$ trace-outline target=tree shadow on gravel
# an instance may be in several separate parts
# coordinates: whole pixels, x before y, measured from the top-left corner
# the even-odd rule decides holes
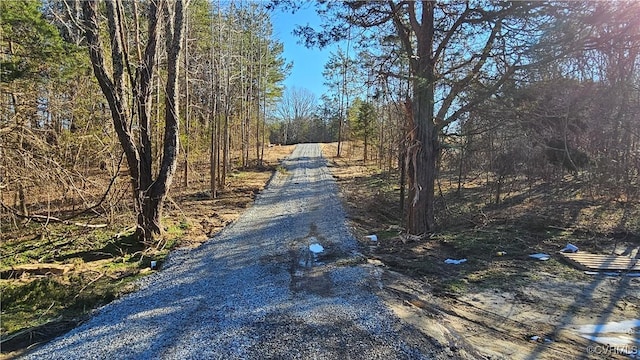
[[[266,351],[276,351],[267,345],[268,339],[298,344],[305,351],[305,337],[314,338],[321,350],[348,356],[367,350],[367,343],[376,348],[384,341],[359,327],[359,318],[346,318],[345,323],[325,324],[301,318],[289,324],[289,319],[269,319],[268,314],[280,311],[302,311],[298,302],[302,301],[309,310],[330,302],[336,308],[370,310],[358,302],[364,293],[372,296],[366,288],[351,287],[354,298],[344,298],[347,290],[320,299],[312,295],[299,297],[290,290],[291,279],[288,243],[309,234],[310,224],[317,223],[318,235],[339,246],[349,236],[342,220],[331,177],[320,170],[315,179],[313,170],[296,185],[295,180],[301,170],[319,169],[325,165],[319,158],[297,160],[290,178],[274,183],[259,196],[254,206],[235,223],[195,250],[178,252],[171,256],[163,270],[143,280],[140,291],[133,293],[102,308],[95,317],[60,340],[35,351],[26,358],[54,358],[63,354],[81,354],[85,357],[150,358],[164,355],[178,358],[211,353],[218,357],[243,357],[246,346],[253,346],[257,340],[247,334],[257,331],[261,338],[257,342]],[[278,339],[260,332],[268,330],[263,326],[280,328],[283,337]],[[343,349],[344,341],[351,347],[358,346],[358,352]],[[265,263],[265,256],[270,256],[273,260]],[[289,351],[299,351],[299,347],[291,347]],[[298,333],[297,340],[289,338]]]

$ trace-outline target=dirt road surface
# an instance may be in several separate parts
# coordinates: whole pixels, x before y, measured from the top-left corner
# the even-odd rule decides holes
[[[374,292],[382,287],[380,269],[366,262],[358,252],[356,242],[345,226],[345,216],[337,196],[337,188],[326,167],[317,144],[299,144],[285,164],[286,171],[279,172],[249,210],[236,222],[210,241],[196,249],[175,251],[159,272],[141,280],[138,290],[102,308],[84,325],[26,355],[25,359],[63,359],[72,358],[95,359],[203,359],[261,359],[268,358],[331,359],[406,359],[463,357],[476,358],[445,337],[436,340],[417,331],[393,315]]]

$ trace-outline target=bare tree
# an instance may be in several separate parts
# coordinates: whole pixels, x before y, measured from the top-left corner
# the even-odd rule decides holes
[[[300,138],[300,130],[305,124],[309,122],[317,105],[317,101],[315,95],[307,89],[303,88],[293,87],[286,90],[281,100],[278,104],[276,110],[278,116],[284,123],[284,130],[283,139],[285,144],[298,142],[305,140]]]
[[[98,1],[85,1],[82,5],[88,46],[94,73],[109,105],[115,130],[126,157],[129,169],[137,218],[137,235],[140,241],[149,243],[163,231],[160,222],[162,206],[175,172],[179,148],[178,143],[178,98],[176,93],[178,76],[178,67],[182,44],[184,12],[187,5],[184,0],[148,2],[148,18],[147,39],[144,51],[137,59],[132,60],[128,51],[128,45],[122,0],[105,1],[109,38],[111,53],[107,55],[102,43]],[[152,171],[151,108],[151,81],[155,68],[158,42],[160,39],[159,24],[163,14],[165,19],[164,33],[167,51],[167,77],[165,85],[165,115],[164,144],[161,164],[156,177]],[[110,57],[111,66],[105,65],[105,56]],[[135,116],[137,120],[137,129],[132,120]]]

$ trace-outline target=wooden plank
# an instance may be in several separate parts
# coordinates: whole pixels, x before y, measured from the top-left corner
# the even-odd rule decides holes
[[[593,254],[581,252],[575,253],[560,253],[561,256],[567,261],[575,266],[584,270],[603,271],[601,270],[612,271],[640,271],[640,263],[639,259],[633,259],[628,257],[611,255],[605,255]]]

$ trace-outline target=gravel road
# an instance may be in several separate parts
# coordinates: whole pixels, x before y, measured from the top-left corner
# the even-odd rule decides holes
[[[335,183],[327,168],[318,144],[300,144],[283,164],[287,171],[278,173],[252,206],[234,223],[208,242],[196,249],[174,251],[160,271],[141,280],[138,290],[98,310],[88,322],[25,356],[26,359],[261,359],[267,358],[300,359],[413,359],[441,357],[440,352],[431,342],[393,316],[374,293],[379,283],[376,268],[362,262],[354,239],[347,230]],[[309,250],[318,248],[317,243],[325,250],[317,254]]]

